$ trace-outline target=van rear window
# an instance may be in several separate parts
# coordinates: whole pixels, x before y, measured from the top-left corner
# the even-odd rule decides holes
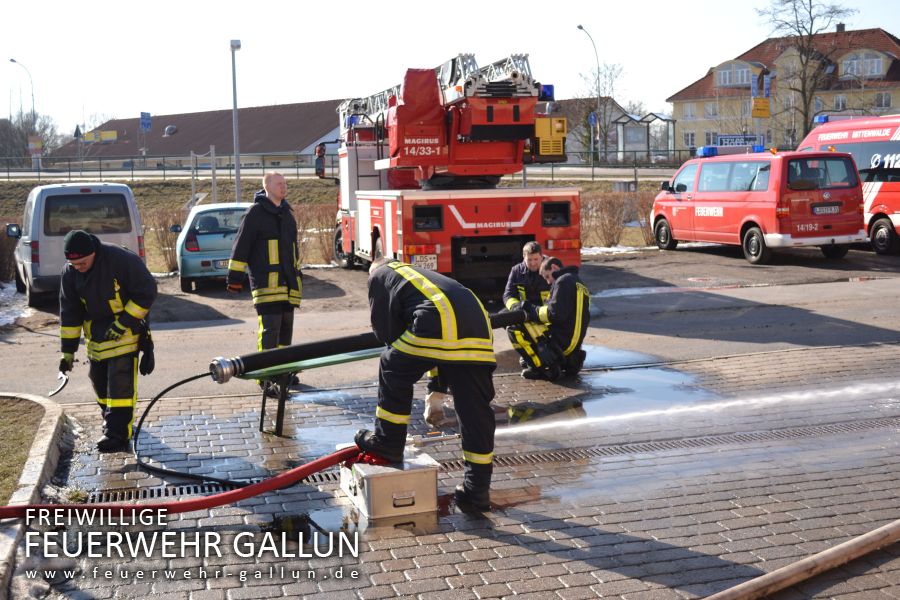
[[[82,229],[95,234],[127,233],[132,231],[132,225],[125,197],[121,194],[75,194],[71,195],[56,195],[48,197],[45,203],[43,219],[44,234],[50,236],[62,236],[72,230]]]
[[[803,190],[856,187],[858,182],[855,168],[849,160],[841,158],[810,157],[812,158],[794,159],[790,160],[787,167],[788,175],[787,185],[791,189]]]

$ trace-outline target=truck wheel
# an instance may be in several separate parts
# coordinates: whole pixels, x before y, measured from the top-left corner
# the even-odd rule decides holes
[[[767,263],[771,255],[771,251],[766,245],[763,234],[758,227],[751,227],[745,234],[743,239],[742,246],[745,258],[752,264],[762,264]]]
[[[26,280],[25,283],[26,290],[25,290],[27,302],[28,307],[36,307],[40,305],[44,299],[44,295],[39,293],[35,292],[32,286]]]
[[[890,255],[897,254],[900,249],[900,239],[897,235],[892,222],[887,218],[879,218],[873,225],[870,231],[870,238],[871,244],[876,253],[882,255]]]
[[[672,237],[670,226],[664,217],[657,222],[654,228],[654,235],[658,248],[664,250],[674,250],[679,242]]]
[[[16,289],[17,293],[25,293],[26,287],[24,282],[21,277],[17,268],[14,268],[15,274],[15,281]]]
[[[829,259],[840,259],[845,257],[849,250],[849,245],[828,244],[819,247],[824,256]]]
[[[335,261],[339,267],[347,269],[352,269],[354,265],[353,255],[345,253],[343,250],[342,237],[342,228],[341,224],[338,224],[335,229],[334,238],[334,257]]]
[[[185,278],[181,277],[180,280],[180,288],[183,293],[193,293],[193,280],[189,278]]]

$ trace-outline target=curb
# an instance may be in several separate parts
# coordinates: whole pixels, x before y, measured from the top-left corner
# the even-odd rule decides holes
[[[57,403],[40,396],[0,392],[0,397],[17,399],[36,403],[42,406],[45,412],[36,432],[35,437],[16,489],[9,500],[9,505],[31,504],[40,499],[41,490],[56,468],[60,453],[58,442],[63,422],[63,410]],[[25,528],[24,522],[20,520],[0,524],[0,597],[4,596],[8,589],[13,572],[17,547]]]

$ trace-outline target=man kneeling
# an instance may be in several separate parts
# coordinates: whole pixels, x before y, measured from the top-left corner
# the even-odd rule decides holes
[[[574,376],[581,370],[586,354],[581,348],[590,320],[590,293],[578,276],[578,266],[565,267],[557,257],[546,257],[540,266],[540,273],[551,285],[550,296],[546,303],[540,307],[528,306],[525,310],[529,317],[526,323],[508,328],[508,334],[513,346],[522,357],[527,366],[522,372],[523,378],[556,380],[563,374]]]

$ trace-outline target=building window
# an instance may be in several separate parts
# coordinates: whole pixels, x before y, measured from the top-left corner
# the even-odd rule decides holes
[[[824,108],[824,104],[821,98],[817,96],[814,100],[814,112],[817,114],[822,112]]]
[[[785,129],[784,132],[784,136],[783,140],[785,145],[794,148],[797,142],[796,135],[796,129]]]
[[[736,84],[741,85],[749,85],[751,81],[751,76],[750,69],[746,67],[738,67],[735,71],[735,76]]]
[[[695,118],[695,103],[685,103],[683,110],[683,118],[688,119]]]
[[[880,92],[875,94],[875,108],[882,109],[891,108],[891,94],[887,92]]]
[[[713,131],[705,131],[705,145],[717,145],[717,132]]]
[[[841,76],[845,78],[860,77],[878,77],[883,75],[883,61],[882,56],[874,52],[859,52],[847,56],[842,63],[842,71]]]
[[[771,129],[767,129],[765,135],[765,144],[767,145],[771,145],[772,143],[772,131]]]
[[[864,76],[871,77],[882,75],[882,60],[880,56],[874,55],[866,55],[864,62]]]
[[[692,131],[684,131],[683,134],[683,140],[685,148],[695,147],[695,133]]]
[[[717,85],[722,86],[730,86],[732,82],[732,73],[730,65],[729,67],[717,71]]]
[[[706,102],[705,105],[705,117],[714,117],[718,115],[717,106],[717,102]]]
[[[843,111],[847,110],[847,97],[844,95],[837,95],[834,99],[834,111]]]
[[[843,76],[858,76],[860,73],[860,69],[859,60],[858,56],[854,54],[847,57],[843,62]]]

